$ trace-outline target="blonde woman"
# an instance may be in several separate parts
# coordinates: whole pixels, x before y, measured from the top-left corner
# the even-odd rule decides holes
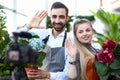
[[[66,39],[65,45],[68,55],[69,53],[70,59],[70,63],[69,61],[70,65],[68,75],[68,77],[72,80],[99,80],[99,79],[94,69],[93,64],[94,60],[95,56],[94,58],[95,51],[91,44],[92,38],[92,37],[94,33],[91,22],[89,20],[85,19],[80,19],[82,20],[78,20],[74,23],[73,28],[74,39],[75,41],[73,45],[72,44],[71,40],[70,39]],[[79,61],[78,59],[79,56]]]

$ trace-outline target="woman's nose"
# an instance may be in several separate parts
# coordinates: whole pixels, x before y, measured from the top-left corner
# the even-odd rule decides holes
[[[83,35],[87,35],[87,32],[85,31],[84,30]]]

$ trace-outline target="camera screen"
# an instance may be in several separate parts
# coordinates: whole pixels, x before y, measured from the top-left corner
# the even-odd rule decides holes
[[[17,51],[12,50],[12,52],[11,50],[8,54],[8,57],[10,61],[18,61],[19,59],[19,52]]]

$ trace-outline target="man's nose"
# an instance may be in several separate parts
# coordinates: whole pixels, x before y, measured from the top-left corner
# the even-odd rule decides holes
[[[58,16],[55,20],[56,23],[59,23],[60,22],[60,18]]]

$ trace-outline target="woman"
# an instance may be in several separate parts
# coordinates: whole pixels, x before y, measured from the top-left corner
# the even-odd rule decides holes
[[[96,51],[95,50],[91,45],[92,37],[94,33],[91,22],[89,20],[85,19],[80,19],[82,20],[77,20],[74,24],[73,29],[74,39],[75,41],[73,45],[72,46],[72,41],[71,43],[70,39],[66,39],[65,46],[66,46],[66,50],[70,57],[70,66],[68,74],[68,77],[72,80],[99,80],[99,79],[95,71],[93,66],[94,58],[95,58],[94,55]],[[78,55],[80,56],[80,59],[81,60],[77,61],[76,57],[77,59]],[[81,66],[78,66],[78,62],[80,62],[79,65]]]

